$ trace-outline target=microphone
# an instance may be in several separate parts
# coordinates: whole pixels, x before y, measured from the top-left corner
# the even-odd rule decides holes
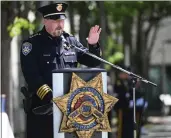
[[[71,46],[67,41],[63,35],[61,35],[62,40],[63,44],[63,47],[67,50],[68,50],[72,47]]]
[[[78,50],[83,52],[84,53],[89,52],[89,50],[85,47],[84,47],[79,41],[77,46],[72,44],[68,44],[70,43],[68,42],[67,41],[63,35],[61,35],[62,41],[63,43],[63,47],[67,50],[68,50],[72,47],[76,48]]]

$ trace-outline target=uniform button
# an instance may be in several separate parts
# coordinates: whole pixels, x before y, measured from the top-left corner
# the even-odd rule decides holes
[[[49,62],[46,63],[49,64]]]

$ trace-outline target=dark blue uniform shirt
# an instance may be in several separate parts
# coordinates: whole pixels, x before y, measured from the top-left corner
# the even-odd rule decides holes
[[[49,33],[47,33],[44,27],[41,31],[31,36],[26,40],[23,43],[21,49],[21,56],[20,54],[21,62],[21,68],[25,79],[27,84],[28,84],[29,91],[35,94],[42,85],[47,84],[51,89],[52,87],[52,70],[56,69],[67,68],[73,68],[77,67],[77,63],[83,64],[90,67],[94,67],[99,65],[100,61],[91,57],[76,49],[74,47],[67,49],[64,48],[64,42],[63,42],[61,37],[55,37],[57,38],[52,37]],[[65,32],[63,32],[63,35],[66,40],[69,44],[73,44],[82,49],[86,48],[72,36]],[[100,48],[98,42],[96,46],[89,46],[89,51],[94,54],[98,56],[100,56]]]

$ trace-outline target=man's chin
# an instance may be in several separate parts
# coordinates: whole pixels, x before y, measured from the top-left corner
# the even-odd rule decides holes
[[[55,34],[56,38],[57,36],[61,36],[62,32],[64,31],[62,30],[56,30]]]

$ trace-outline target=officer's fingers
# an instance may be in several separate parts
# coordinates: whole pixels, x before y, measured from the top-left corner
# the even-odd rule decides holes
[[[97,25],[95,25],[94,27],[94,31],[95,33],[97,29]]]
[[[99,29],[99,25],[95,25],[95,27],[94,31],[97,32]]]
[[[91,27],[89,34],[93,33],[94,31],[94,27]]]
[[[102,29],[100,28],[97,33],[100,34]]]
[[[96,31],[96,26],[94,26],[93,29],[93,33],[97,32]]]

